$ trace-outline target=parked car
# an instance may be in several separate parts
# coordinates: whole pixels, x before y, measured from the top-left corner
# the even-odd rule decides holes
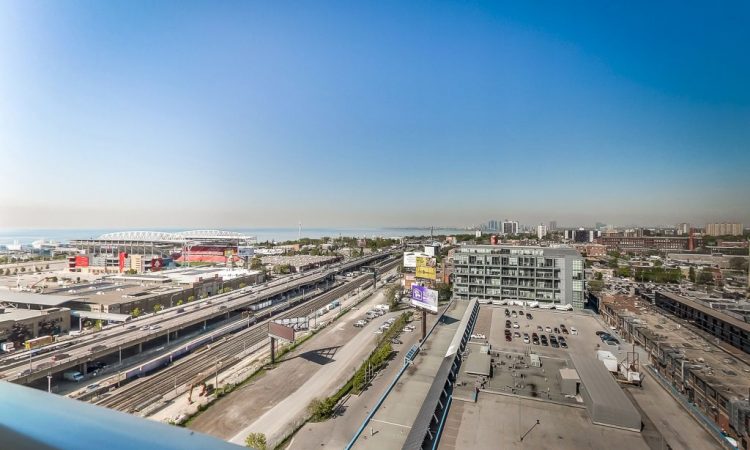
[[[551,328],[548,326],[547,325],[544,329],[544,331],[548,333],[552,332]]]
[[[519,326],[518,322],[513,322],[513,328],[520,328],[520,324]]]
[[[559,334],[560,334],[560,332],[559,328],[555,327],[553,330],[554,333]]]
[[[537,331],[542,332],[544,331],[543,327],[539,325],[537,327]]]
[[[513,333],[513,337],[518,338],[522,337],[521,336],[519,332],[517,331]]]
[[[579,334],[578,333],[578,332],[577,328],[573,327],[571,327],[570,330],[570,334],[575,335]]]
[[[526,317],[528,320],[532,320],[533,318],[532,314],[528,313],[527,312]]]
[[[510,334],[506,334],[505,337],[506,341],[511,342],[512,340],[512,336]]]
[[[505,316],[508,317],[510,316],[510,312],[509,309],[506,308],[505,311]]]

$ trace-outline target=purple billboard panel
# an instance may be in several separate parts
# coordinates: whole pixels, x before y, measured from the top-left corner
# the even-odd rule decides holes
[[[423,286],[416,285],[412,285],[411,290],[411,304],[416,307],[424,309],[437,314],[438,308],[438,292]]]

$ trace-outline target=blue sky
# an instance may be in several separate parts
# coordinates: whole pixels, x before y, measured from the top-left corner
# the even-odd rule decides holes
[[[0,227],[36,227],[295,226],[298,220],[310,226],[464,225],[509,217],[530,223],[556,219],[560,223],[651,224],[737,220],[750,224],[750,2],[722,2],[720,10],[698,2],[604,4],[597,2],[193,2],[1,1],[0,9]]]

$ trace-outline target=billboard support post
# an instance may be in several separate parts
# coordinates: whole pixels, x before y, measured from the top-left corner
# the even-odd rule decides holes
[[[275,341],[276,339],[272,336],[271,335],[270,342],[270,350],[271,360],[271,364],[272,366],[275,362]]]
[[[427,315],[427,311],[423,309],[422,318],[422,342],[424,342],[426,338],[427,324],[427,318],[426,320]]]

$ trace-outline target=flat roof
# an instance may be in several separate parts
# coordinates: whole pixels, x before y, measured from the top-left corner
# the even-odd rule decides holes
[[[53,307],[63,305],[61,304],[82,298],[84,298],[79,296],[73,296],[57,295],[32,293],[0,290],[0,302],[19,303],[34,305]]]
[[[465,253],[469,253],[473,250],[543,250],[543,256],[564,256],[568,255],[573,256],[581,256],[579,252],[575,248],[566,246],[554,247],[519,245],[499,245],[462,245],[458,247],[457,252]],[[531,257],[535,255],[527,255]]]
[[[9,321],[17,321],[44,315],[44,310],[28,309],[23,309],[13,308],[11,309],[7,309],[2,313],[0,313],[0,322]]]
[[[698,310],[710,316],[723,321],[729,324],[737,327],[747,332],[750,332],[750,324],[746,323],[715,309],[707,307],[694,300],[684,297],[665,291],[659,290],[657,293],[680,303]]]
[[[587,410],[594,423],[639,431],[641,427],[641,418],[640,414],[627,397],[602,362],[591,357],[583,357],[573,353],[569,353],[574,366],[591,401],[591,405],[587,404]]]
[[[578,373],[575,369],[567,368],[561,368],[559,371],[562,379],[575,380],[580,380]]]
[[[472,374],[485,376],[489,376],[490,374],[491,357],[489,354],[477,352],[473,352],[469,354],[466,363],[466,367],[465,372]]]

